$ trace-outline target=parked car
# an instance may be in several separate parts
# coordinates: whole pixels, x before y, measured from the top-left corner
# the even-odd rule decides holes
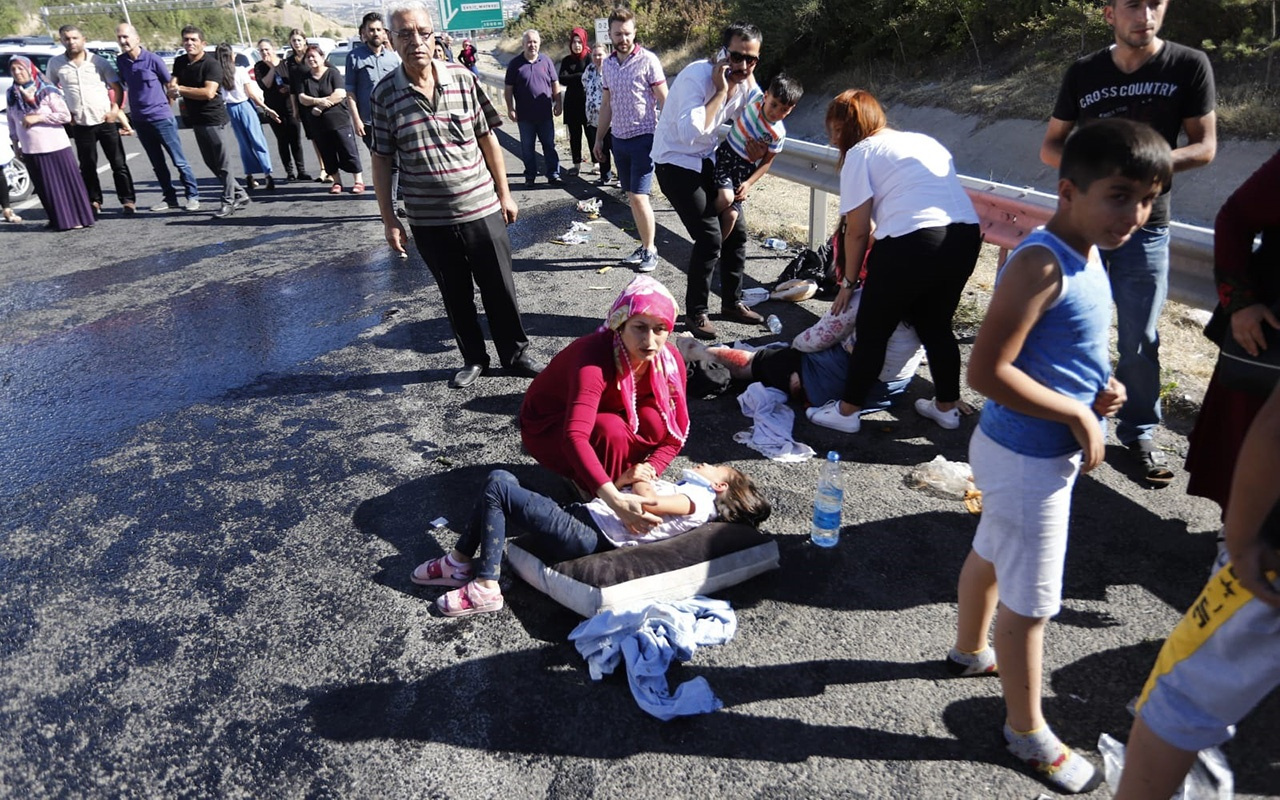
[[[7,96],[8,90],[12,85],[12,79],[9,73],[9,61],[12,55],[22,55],[30,58],[37,68],[42,74],[47,72],[47,63],[53,56],[64,53],[64,49],[61,45],[47,44],[0,44],[0,112],[7,107]]]
[[[18,203],[28,198],[33,192],[33,186],[30,174],[20,156],[15,155],[9,163],[3,167],[4,178],[8,184],[11,205]],[[0,134],[7,143],[10,139],[7,121],[4,117],[0,115]]]

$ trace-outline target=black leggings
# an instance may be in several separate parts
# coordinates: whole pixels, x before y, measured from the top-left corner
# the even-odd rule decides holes
[[[283,171],[290,175],[305,173],[300,127],[298,122],[290,116],[289,110],[285,107],[284,111],[277,109],[281,122],[271,121],[270,125],[277,142],[279,156]]]
[[[954,223],[945,227],[926,228],[898,237],[877,240],[871,250],[856,325],[856,340],[842,400],[860,407],[877,382],[884,363],[887,342],[898,325],[904,321],[913,326],[925,348],[938,402],[956,402],[960,396],[960,353],[951,325],[961,294],[975,266],[982,240],[979,225]]]

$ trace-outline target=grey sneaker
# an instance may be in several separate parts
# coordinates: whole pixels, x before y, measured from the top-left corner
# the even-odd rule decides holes
[[[644,255],[642,259],[636,267],[637,273],[648,273],[654,271],[658,264],[658,256],[656,250],[644,251]]]
[[[185,205],[185,209],[189,212],[195,212],[200,210],[200,201],[196,198],[192,197],[187,199]]]
[[[629,256],[623,259],[621,263],[628,265],[639,265],[644,261],[647,255],[646,249],[642,246],[638,246]]]
[[[163,212],[172,209],[176,209],[181,207],[176,200],[172,202],[166,200],[149,208],[149,211],[154,212]]]

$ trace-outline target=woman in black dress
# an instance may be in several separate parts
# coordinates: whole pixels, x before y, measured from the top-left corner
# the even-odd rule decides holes
[[[333,181],[330,194],[342,194],[341,171],[353,172],[354,180],[351,194],[363,194],[365,190],[355,136],[347,106],[344,79],[327,65],[324,53],[318,44],[310,44],[305,51],[305,61],[310,70],[297,97],[304,114],[310,116],[313,141],[320,153],[323,172]]]
[[[570,35],[569,54],[561,61],[559,69],[559,82],[564,89],[563,117],[568,130],[568,135],[573,163],[573,173],[578,174],[582,161],[582,140],[587,119],[582,74],[590,60],[587,32],[582,28],[574,28]],[[590,157],[590,142],[588,142],[588,154]]]

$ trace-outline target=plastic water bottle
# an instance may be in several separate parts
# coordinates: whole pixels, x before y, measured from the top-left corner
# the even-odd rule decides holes
[[[839,454],[833,450],[827,453],[827,461],[821,468],[815,493],[811,537],[813,544],[822,547],[834,547],[839,541],[843,495],[839,458]]]
[[[781,334],[783,327],[781,322],[776,315],[771,314],[765,319],[765,324],[772,334],[777,335]]]
[[[787,242],[781,239],[770,237],[764,241],[763,246],[767,249],[779,251],[787,249]]]

